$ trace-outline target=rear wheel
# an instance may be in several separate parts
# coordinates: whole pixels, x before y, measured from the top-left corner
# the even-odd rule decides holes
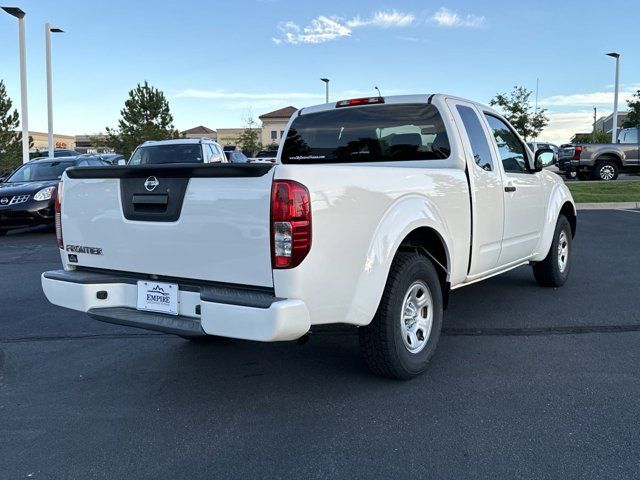
[[[443,314],[442,290],[439,278],[433,265],[429,259],[417,253],[399,252],[394,259],[378,309],[371,324],[358,328],[361,350],[367,364],[374,373],[391,378],[409,379],[423,372],[427,367],[434,353],[440,336]]]
[[[560,215],[557,222],[551,247],[548,254],[542,262],[534,263],[533,268],[534,276],[539,284],[544,287],[560,287],[565,283],[569,275],[571,265],[572,243],[572,236],[571,227],[568,220],[564,215]]]
[[[618,166],[614,162],[606,160],[608,161],[602,161],[597,163],[594,170],[594,178],[599,180],[606,181],[616,180],[618,177]]]
[[[565,171],[564,174],[566,179],[570,180],[575,179],[577,175],[576,172],[570,171]]]

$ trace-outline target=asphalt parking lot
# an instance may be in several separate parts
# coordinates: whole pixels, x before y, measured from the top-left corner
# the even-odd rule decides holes
[[[360,357],[354,329],[334,327],[316,330],[304,346],[294,343],[262,344],[222,339],[198,345],[176,337],[99,323],[79,314],[49,305],[40,290],[39,273],[60,267],[52,234],[32,232],[0,238],[0,440],[0,478],[126,479],[189,478],[426,478],[449,479],[474,478],[638,478],[640,474],[640,309],[640,211],[586,211],[579,214],[573,269],[569,283],[560,290],[538,288],[528,267],[454,292],[445,319],[445,332],[428,373],[410,382],[389,381],[370,375]]]

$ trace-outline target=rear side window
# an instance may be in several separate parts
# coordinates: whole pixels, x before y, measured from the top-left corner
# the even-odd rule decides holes
[[[440,114],[434,105],[420,104],[381,105],[339,108],[327,111],[297,116],[290,127],[283,148],[282,163],[287,164],[379,162],[386,162],[416,160],[441,160],[450,157],[450,146],[448,137]]]
[[[456,107],[462,120],[469,139],[475,163],[484,170],[489,171],[493,171],[493,162],[491,156],[491,151],[485,134],[479,119],[476,113],[472,108],[461,105]]]

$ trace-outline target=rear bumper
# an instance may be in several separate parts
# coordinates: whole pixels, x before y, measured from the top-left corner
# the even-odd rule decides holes
[[[41,278],[43,290],[48,300],[56,305],[87,313],[93,318],[101,321],[186,336],[213,335],[257,341],[272,341],[293,340],[307,333],[310,327],[309,311],[302,300],[279,298],[267,293],[226,286],[202,285],[190,281],[188,285],[179,283],[179,311],[177,316],[137,310],[137,281],[134,276],[92,272],[57,270],[43,273]]]

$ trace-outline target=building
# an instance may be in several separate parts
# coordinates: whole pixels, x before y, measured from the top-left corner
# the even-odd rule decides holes
[[[218,134],[216,130],[201,125],[181,132],[183,134],[188,138],[208,138],[216,142],[218,138]]]
[[[44,132],[29,131],[29,135],[33,141],[32,151],[39,151],[48,150],[48,133]],[[54,134],[53,136],[54,148],[58,148],[75,149],[75,136],[70,135]]]
[[[289,106],[258,116],[262,123],[262,129],[261,142],[265,147],[272,144],[279,144],[283,136],[287,124],[290,118],[298,109],[292,106]]]
[[[97,134],[95,135],[76,135],[75,138],[76,150],[80,153],[110,153],[114,150],[106,146],[106,142],[107,136],[103,134]]]
[[[236,146],[238,137],[243,134],[246,128],[221,128],[217,129],[218,135],[218,143],[222,146]],[[256,131],[258,140],[260,140],[262,135],[262,128],[252,128],[251,130]]]
[[[613,118],[613,114],[604,117],[600,117],[594,124],[594,131],[599,132],[610,133],[612,132]],[[628,111],[619,111],[617,118],[618,129],[621,128],[629,113]]]

